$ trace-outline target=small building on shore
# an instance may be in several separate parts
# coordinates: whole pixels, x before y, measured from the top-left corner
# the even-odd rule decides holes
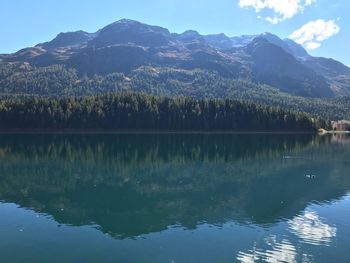
[[[345,120],[341,120],[339,121],[332,121],[332,129],[335,131],[350,131],[350,121]]]

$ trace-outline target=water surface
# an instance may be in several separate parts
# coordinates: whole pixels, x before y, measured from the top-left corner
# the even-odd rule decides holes
[[[104,135],[2,134],[0,140],[0,262],[194,262],[350,262],[349,250],[350,242],[350,136],[276,135],[174,135]]]

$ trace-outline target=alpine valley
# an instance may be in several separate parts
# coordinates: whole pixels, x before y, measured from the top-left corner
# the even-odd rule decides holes
[[[139,92],[170,97],[187,96],[197,99],[226,98],[241,100],[271,106],[277,106],[285,110],[299,111],[308,113],[312,116],[330,119],[350,119],[350,68],[332,59],[310,56],[304,48],[290,39],[281,40],[278,36],[268,33],[231,37],[224,34],[210,35],[201,35],[195,31],[187,31],[181,34],[172,33],[162,27],[147,25],[136,21],[124,19],[107,26],[92,34],[82,31],[61,33],[51,41],[39,44],[34,47],[25,48],[13,54],[0,54],[0,92],[3,97],[31,95],[51,97],[94,95],[118,92]]]

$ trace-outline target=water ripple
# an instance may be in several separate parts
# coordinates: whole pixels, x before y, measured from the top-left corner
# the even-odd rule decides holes
[[[280,242],[273,241],[272,248],[265,251],[261,249],[255,247],[251,250],[246,253],[242,252],[238,252],[237,261],[244,263],[262,262],[261,261],[272,263],[279,263],[283,262],[288,263],[293,263],[297,262],[297,258],[298,254],[295,247],[288,240],[284,239]]]
[[[336,236],[337,228],[324,223],[317,213],[313,211],[305,211],[303,214],[296,217],[288,222],[290,231],[298,236],[302,241],[308,244],[317,245],[322,245],[329,246],[332,240]]]

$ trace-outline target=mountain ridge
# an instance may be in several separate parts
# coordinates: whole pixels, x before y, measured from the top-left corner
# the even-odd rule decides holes
[[[90,76],[95,74],[104,75],[116,72],[127,74],[136,69],[143,66],[160,67],[167,67],[190,70],[199,69],[214,71],[222,76],[232,78],[248,79],[259,84],[268,84],[292,95],[307,97],[327,97],[350,96],[350,68],[335,60],[310,56],[304,48],[290,39],[282,39],[275,35],[267,32],[257,35],[247,35],[232,37],[223,34],[202,35],[194,30],[188,30],[180,34],[172,33],[164,27],[148,25],[131,19],[122,19],[106,26],[94,33],[89,33],[82,31],[60,33],[53,40],[20,50],[16,53],[0,55],[1,63],[18,62],[25,62],[37,67],[43,67],[57,64],[61,64],[74,69],[81,75],[86,74]]]

